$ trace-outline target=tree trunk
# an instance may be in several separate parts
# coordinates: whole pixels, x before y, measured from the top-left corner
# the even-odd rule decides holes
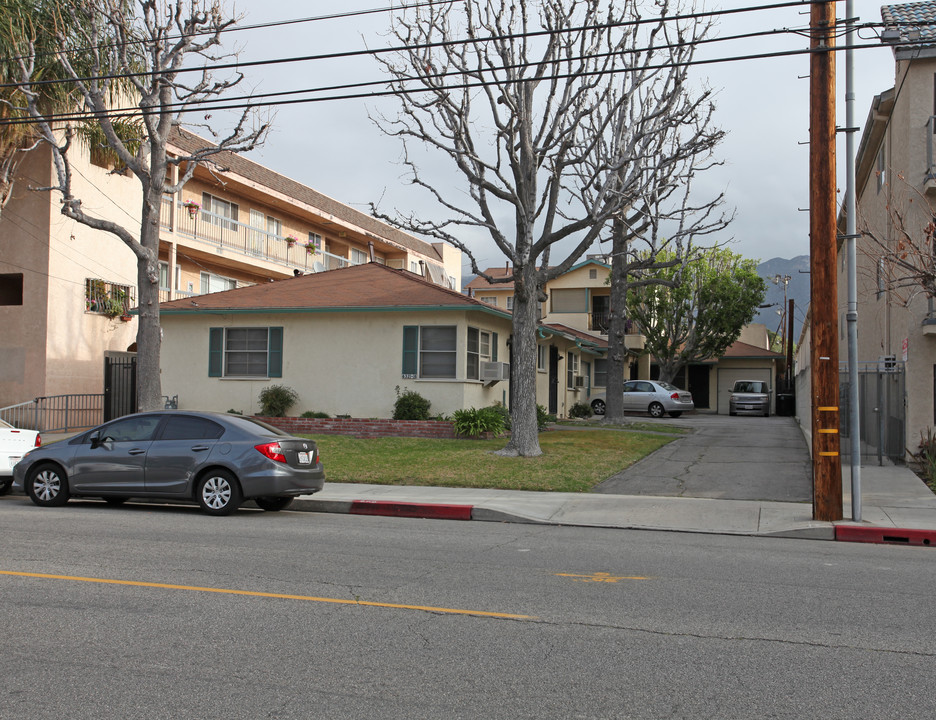
[[[160,374],[161,332],[159,318],[159,276],[158,267],[159,221],[162,198],[162,186],[150,189],[144,196],[142,215],[140,243],[142,247],[143,257],[138,257],[137,271],[137,282],[139,295],[138,304],[139,312],[137,338],[137,401],[139,411],[163,409]]]
[[[624,236],[625,230],[621,219],[614,219],[612,230],[611,286],[609,304],[610,313],[608,331],[608,361],[605,400],[606,406],[603,422],[621,425],[624,421],[623,410],[623,387],[625,371],[629,371],[628,356],[625,341],[627,330],[627,317],[626,302],[628,275],[627,241]]]
[[[510,409],[511,419],[511,438],[506,447],[496,453],[500,455],[534,457],[542,454],[538,439],[538,425],[536,403],[536,370],[538,314],[538,292],[534,267],[515,268],[511,380],[513,401]]]

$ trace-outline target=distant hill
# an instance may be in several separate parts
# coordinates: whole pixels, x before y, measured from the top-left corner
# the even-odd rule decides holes
[[[782,277],[787,275],[791,278],[787,286],[787,299],[795,300],[794,315],[794,341],[798,343],[810,297],[810,278],[809,271],[810,263],[808,254],[789,259],[775,258],[757,265],[758,274],[767,282],[767,293],[763,304],[775,305],[760,310],[754,321],[762,323],[770,330],[776,332],[781,319],[777,312],[783,304],[784,295],[782,283],[774,285],[773,278],[778,274]]]

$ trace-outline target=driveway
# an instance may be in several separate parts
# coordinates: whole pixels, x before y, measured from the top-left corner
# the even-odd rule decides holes
[[[812,502],[811,460],[804,436],[793,417],[735,417],[697,413],[676,419],[666,418],[661,423],[686,427],[692,432],[669,444],[597,486],[595,492],[613,494],[797,502]]]

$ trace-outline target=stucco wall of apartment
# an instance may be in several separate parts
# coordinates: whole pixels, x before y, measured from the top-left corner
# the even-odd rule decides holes
[[[587,263],[550,281],[548,287],[548,298],[543,307],[543,323],[559,323],[575,329],[590,332],[599,332],[599,328],[591,328],[589,320],[594,307],[592,298],[597,295],[610,297],[610,285],[605,284],[610,272],[605,266],[593,263]],[[555,296],[557,291],[564,293],[579,293],[578,304],[573,311],[563,312]]]
[[[0,400],[4,405],[27,401],[37,396],[70,393],[100,393],[103,388],[103,355],[108,350],[125,351],[136,338],[136,320],[126,322],[87,312],[85,289],[88,277],[125,285],[136,286],[136,263],[134,255],[116,236],[95,230],[62,216],[56,194],[29,191],[27,185],[46,186],[52,176],[50,152],[40,145],[21,166],[17,192],[3,213],[0,264],[3,272],[24,272],[23,306],[3,308],[0,318],[2,325]],[[112,218],[130,228],[139,230],[140,187],[134,178],[109,175],[105,169],[89,164],[73,175],[73,190],[88,214]],[[84,150],[76,145],[74,153]]]
[[[466,339],[468,326],[498,333],[498,361],[508,361],[509,321],[481,313],[397,312],[337,312],[333,313],[221,314],[206,316],[162,316],[164,334],[161,363],[163,393],[179,396],[179,408],[226,411],[231,409],[255,415],[259,410],[258,396],[262,389],[276,383],[296,389],[300,397],[290,414],[314,411],[363,417],[385,418],[392,416],[397,387],[417,392],[432,402],[431,414],[450,414],[457,409],[490,405],[508,399],[509,382],[500,382],[487,388],[479,381],[466,381]],[[266,379],[209,378],[209,327],[264,327],[283,326],[283,377]],[[404,379],[402,375],[403,327],[413,325],[457,325],[457,380]]]

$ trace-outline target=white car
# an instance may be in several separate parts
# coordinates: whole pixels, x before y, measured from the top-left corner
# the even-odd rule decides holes
[[[26,452],[41,445],[41,437],[37,431],[16,428],[0,419],[0,495],[7,493],[12,483],[13,468]]]
[[[627,411],[646,412],[656,419],[668,414],[674,418],[679,417],[683,412],[695,410],[691,394],[687,391],[679,389],[669,383],[645,380],[631,380],[624,383],[623,409]],[[592,396],[591,405],[592,411],[597,415],[604,415],[606,403],[604,392]]]

